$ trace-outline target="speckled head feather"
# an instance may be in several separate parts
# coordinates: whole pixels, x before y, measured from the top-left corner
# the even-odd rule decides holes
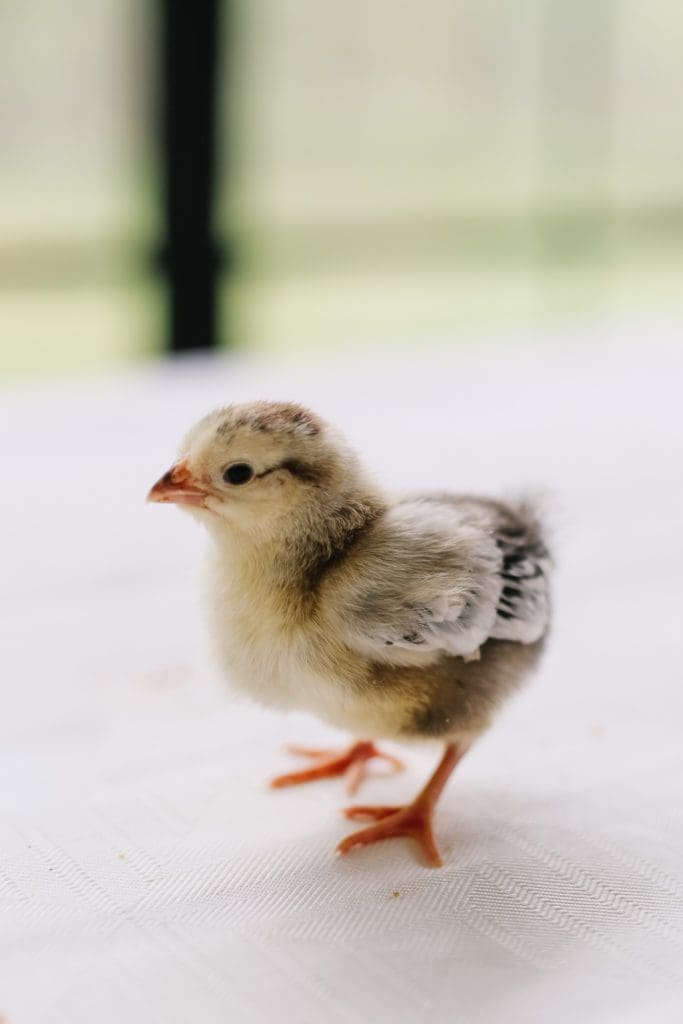
[[[262,433],[278,434],[283,433],[301,437],[314,437],[320,434],[324,426],[323,421],[311,411],[295,403],[260,401],[245,405],[223,407],[211,415],[219,418],[218,435],[229,435],[232,431],[246,428]]]

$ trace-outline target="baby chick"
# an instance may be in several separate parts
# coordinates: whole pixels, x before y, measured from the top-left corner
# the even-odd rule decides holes
[[[212,543],[207,569],[207,609],[216,656],[230,682],[267,706],[304,709],[360,738],[342,755],[294,748],[314,761],[310,768],[275,779],[273,785],[284,786],[345,772],[354,791],[371,757],[384,756],[397,768],[400,762],[378,752],[371,740],[378,738],[439,740],[446,744],[442,759],[422,791],[405,807],[354,806],[346,809],[346,817],[374,822],[341,841],[339,852],[396,836],[411,836],[421,844],[428,865],[442,864],[432,825],[434,806],[455,765],[489,724],[496,709],[537,663],[548,628],[550,559],[537,518],[529,507],[466,495],[427,492],[393,501],[367,476],[354,452],[331,427],[305,408],[289,403],[259,402],[217,409],[193,427],[181,445],[179,460],[151,489],[148,500],[181,504],[206,526]]]

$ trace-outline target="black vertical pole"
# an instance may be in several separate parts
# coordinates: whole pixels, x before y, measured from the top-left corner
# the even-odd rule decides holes
[[[217,341],[217,312],[216,289],[220,259],[214,224],[217,86],[221,0],[157,0],[160,32],[160,124],[162,195],[164,230],[161,254],[167,293],[167,349],[173,352],[214,348]]]

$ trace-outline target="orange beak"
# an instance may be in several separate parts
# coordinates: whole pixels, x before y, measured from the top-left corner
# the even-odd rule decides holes
[[[151,502],[170,503],[196,507],[204,507],[204,503],[208,493],[206,489],[201,486],[189,469],[186,460],[181,460],[172,466],[170,470],[156,482],[147,496],[147,500]]]

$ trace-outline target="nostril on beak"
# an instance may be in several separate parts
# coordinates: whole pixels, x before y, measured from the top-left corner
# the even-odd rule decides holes
[[[170,485],[181,485],[186,483],[191,477],[191,473],[184,459],[172,466],[168,472],[163,476],[163,483]]]

